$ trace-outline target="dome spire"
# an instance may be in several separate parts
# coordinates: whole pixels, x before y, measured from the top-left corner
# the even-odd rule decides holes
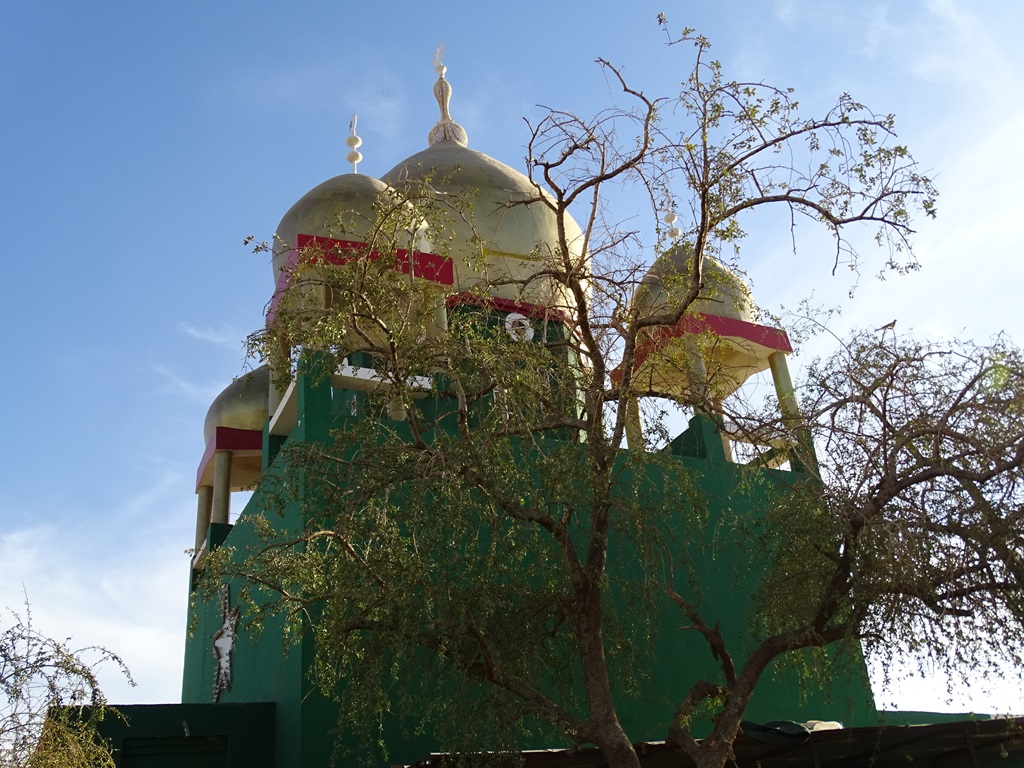
[[[352,173],[358,173],[357,169],[358,163],[362,161],[363,157],[358,148],[362,142],[361,138],[356,134],[357,116],[354,112],[350,122],[350,134],[346,139],[346,145],[350,150],[345,159],[352,164]]]
[[[468,138],[465,130],[450,117],[449,106],[452,90],[450,85],[445,79],[446,68],[442,62],[444,51],[444,44],[442,43],[435,52],[433,58],[434,69],[438,76],[438,80],[434,83],[433,91],[438,103],[440,111],[440,119],[431,130],[428,136],[428,145],[433,146],[443,141],[451,141],[463,147],[468,146]]]

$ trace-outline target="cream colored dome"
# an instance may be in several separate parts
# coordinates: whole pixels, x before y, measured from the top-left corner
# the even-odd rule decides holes
[[[381,195],[389,192],[389,187],[380,180],[366,175],[352,173],[334,177],[313,188],[295,203],[283,217],[277,229],[273,251],[273,263],[275,282],[284,268],[299,234],[365,242],[377,218],[375,203]]]
[[[236,379],[217,396],[209,408],[204,424],[204,441],[208,444],[218,426],[231,428],[262,431],[269,414],[269,397],[270,379],[268,366],[260,366],[251,372]]]
[[[522,280],[541,270],[558,242],[557,216],[548,205],[538,199],[538,190],[525,175],[489,156],[461,145],[453,140],[443,140],[403,161],[382,177],[395,187],[429,181],[432,190],[470,202],[469,216],[453,216],[450,255],[453,260],[456,288],[466,291],[483,285],[489,294],[498,298],[526,301],[543,306],[570,309],[573,305],[568,292],[548,281],[536,281],[523,287],[516,285],[495,285],[492,281],[510,278]],[[573,219],[566,214],[566,234],[573,260],[582,261],[582,233]]]
[[[702,402],[706,396],[720,400],[732,395],[750,375],[769,368],[770,356],[777,351],[790,352],[788,340],[782,331],[756,323],[757,313],[749,288],[741,277],[717,260],[706,257],[702,269],[703,285],[695,301],[689,305],[681,320],[674,325],[644,328],[639,335],[633,375],[636,387],[693,402]],[[656,260],[634,293],[631,306],[640,317],[669,314],[678,310],[687,295],[692,279],[693,262],[692,245],[684,242],[672,248]]]
[[[632,299],[632,306],[646,316],[672,312],[676,310],[689,290],[693,267],[692,246],[688,243],[683,243],[672,248],[658,258],[642,280]],[[754,323],[756,313],[749,288],[740,276],[717,260],[706,256],[702,268],[704,286],[693,303],[688,308],[688,312],[719,316]]]

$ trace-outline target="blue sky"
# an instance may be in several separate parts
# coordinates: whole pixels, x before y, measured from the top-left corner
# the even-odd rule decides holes
[[[794,87],[808,114],[823,111],[844,90],[881,113],[894,112],[900,134],[941,188],[938,221],[922,221],[916,247],[924,269],[909,278],[875,279],[883,254],[869,254],[855,297],[834,324],[835,332],[899,320],[899,328],[927,336],[963,336],[985,341],[1001,331],[1024,341],[1017,294],[1023,269],[1016,230],[1024,162],[1017,148],[1024,131],[1024,55],[1017,34],[1024,25],[1024,7],[1014,0],[902,0],[850,3],[843,0],[619,1],[486,3],[198,2],[157,3],[8,0],[0,5],[0,226],[8,243],[0,344],[7,373],[0,380],[7,440],[0,468],[0,605],[20,606],[26,593],[40,628],[80,644],[101,643],[123,654],[140,682],[134,690],[109,677],[110,697],[123,703],[178,701],[190,547],[195,523],[194,472],[203,451],[202,421],[211,399],[243,369],[242,339],[259,325],[275,279],[267,258],[242,247],[246,234],[268,240],[287,208],[313,185],[346,171],[344,139],[351,113],[358,112],[365,173],[379,175],[424,146],[435,116],[431,54],[444,41],[454,116],[467,130],[471,146],[521,168],[527,134],[522,117],[539,117],[541,104],[590,114],[607,105],[613,91],[593,60],[601,56],[620,66],[631,83],[653,96],[672,95],[687,72],[689,50],[666,47],[655,17],[664,10],[673,29],[691,26],[710,37],[728,76]],[[795,256],[784,221],[759,223],[741,258],[760,304],[774,310],[812,292],[820,302],[845,301],[851,276],[831,277],[828,248],[803,230]],[[1019,671],[991,697],[961,693],[946,705],[930,686],[888,694],[881,701],[908,707],[1024,711]]]

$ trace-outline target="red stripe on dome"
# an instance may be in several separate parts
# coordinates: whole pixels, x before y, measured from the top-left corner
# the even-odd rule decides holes
[[[342,265],[359,258],[367,258],[374,262],[382,257],[381,252],[369,249],[366,243],[305,234],[298,234],[281,273],[278,278],[267,314],[268,324],[273,321],[276,311],[284,292],[290,283],[301,254],[310,263]],[[454,266],[451,258],[425,252],[396,249],[393,254],[394,261],[393,268],[397,271],[444,285],[454,285]],[[308,249],[315,249],[319,252],[310,253]]]
[[[396,249],[393,254],[395,261],[394,268],[398,271],[445,285],[454,285],[454,269],[452,259],[431,253],[404,249]],[[382,255],[379,251],[369,250],[367,244],[357,241],[350,241],[318,236],[298,234],[296,245],[297,250],[313,247],[320,250],[320,255],[312,260],[332,264],[344,264],[355,258],[367,258],[377,261]]]
[[[649,343],[657,344],[663,340],[689,334],[698,334],[710,332],[718,336],[740,338],[770,349],[791,353],[792,347],[787,334],[783,330],[728,317],[700,313],[685,314],[676,325],[660,328],[653,336]]]
[[[221,450],[240,451],[262,451],[263,441],[263,431],[218,426],[214,429],[214,434],[208,442],[197,471],[196,488],[200,486],[206,468],[216,452]]]
[[[514,312],[530,317],[543,320],[553,320],[567,324],[571,322],[569,315],[562,310],[527,302],[462,292],[447,297],[445,305],[449,308],[468,305],[473,305],[505,312]]]
[[[727,317],[700,313],[687,313],[675,325],[656,328],[637,350],[634,360],[633,369],[638,369],[653,352],[664,347],[672,339],[687,335],[695,335],[710,333],[723,338],[741,339],[772,351],[792,352],[792,347],[788,336],[784,330]],[[612,372],[612,380],[616,383],[621,380],[621,365]]]

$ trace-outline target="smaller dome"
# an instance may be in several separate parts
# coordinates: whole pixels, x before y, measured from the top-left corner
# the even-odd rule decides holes
[[[693,264],[692,246],[688,243],[682,243],[663,253],[647,272],[633,296],[632,305],[646,315],[672,312],[677,308],[690,287]],[[749,288],[739,275],[714,258],[705,257],[702,270],[704,287],[686,311],[750,322],[755,322],[755,309]]]
[[[283,217],[277,229],[273,251],[273,264],[275,281],[284,269],[299,234],[365,242],[378,218],[375,204],[379,197],[391,189],[387,184],[373,177],[354,173],[340,175],[325,181],[308,192],[293,205]]]
[[[644,328],[638,336],[637,354],[634,362],[633,379],[638,387],[689,402],[702,402],[708,397],[721,400],[733,393],[753,374],[768,368],[770,355],[777,351],[790,351],[783,331],[756,324],[756,311],[749,288],[741,277],[716,259],[705,257],[702,272],[703,287],[677,323],[670,326]],[[691,244],[683,242],[663,254],[648,271],[632,296],[631,307],[641,318],[678,312],[692,285],[693,253]]]
[[[257,368],[251,372],[237,378],[230,384],[215,398],[208,411],[204,424],[204,440],[208,445],[217,427],[225,427],[250,430],[262,430],[269,415],[270,376],[268,367],[264,365]]]

